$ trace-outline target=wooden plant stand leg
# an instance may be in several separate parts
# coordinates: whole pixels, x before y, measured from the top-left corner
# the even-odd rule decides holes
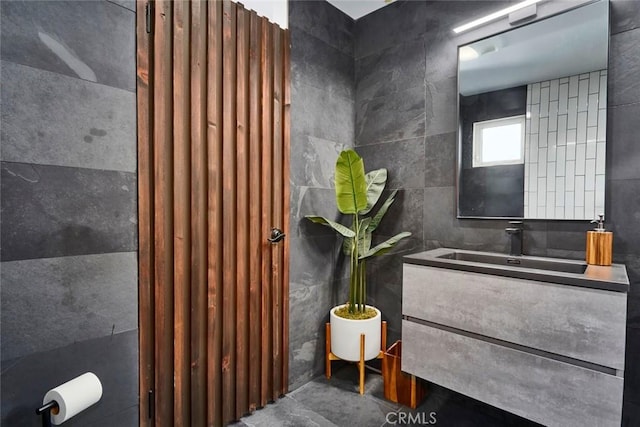
[[[327,379],[331,379],[331,362],[335,360],[340,360],[340,358],[332,353],[331,348],[331,326],[328,321],[325,326],[325,375]],[[360,360],[356,362],[359,372],[359,392],[362,396],[364,394],[365,372],[365,334],[360,334]],[[381,324],[381,349],[376,359],[383,359],[386,350],[387,330],[387,322],[383,321]]]
[[[326,322],[326,340],[325,369],[325,374],[327,379],[331,379],[331,354],[332,356],[331,349],[331,332],[330,323]]]
[[[384,352],[386,352],[387,348],[387,321],[382,321],[381,324],[381,354],[379,354],[378,359],[382,358]]]
[[[360,359],[358,363],[359,373],[359,388],[360,396],[364,394],[365,370],[365,334],[360,334]]]
[[[417,388],[416,377],[413,375],[411,375],[410,380],[410,406],[413,410],[414,409],[416,408],[418,403],[417,400],[418,400],[417,395]]]

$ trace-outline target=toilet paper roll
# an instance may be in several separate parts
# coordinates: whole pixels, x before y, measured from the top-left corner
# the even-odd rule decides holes
[[[51,413],[51,420],[53,425],[59,425],[99,401],[102,395],[102,385],[98,377],[94,373],[88,372],[75,378],[48,391],[45,395],[43,401],[43,405],[53,400],[57,402],[59,410],[56,414],[55,408]]]

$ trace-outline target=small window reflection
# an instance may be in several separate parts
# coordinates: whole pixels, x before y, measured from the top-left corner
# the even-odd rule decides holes
[[[525,126],[525,115],[510,117],[473,123],[473,167],[483,167],[499,165],[524,164]]]

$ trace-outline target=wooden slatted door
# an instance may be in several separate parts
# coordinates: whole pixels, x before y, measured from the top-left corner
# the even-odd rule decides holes
[[[268,242],[273,227],[289,230],[289,32],[228,0],[174,1],[137,2],[138,186],[139,196],[140,426],[217,426],[226,424],[285,394],[288,382],[288,241]]]

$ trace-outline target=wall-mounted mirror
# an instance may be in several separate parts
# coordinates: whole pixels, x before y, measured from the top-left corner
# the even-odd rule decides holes
[[[609,5],[607,0],[602,0],[487,38],[459,47],[458,70],[459,105],[458,132],[458,218],[512,218],[589,220],[604,212],[608,40],[609,36]]]

